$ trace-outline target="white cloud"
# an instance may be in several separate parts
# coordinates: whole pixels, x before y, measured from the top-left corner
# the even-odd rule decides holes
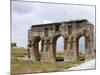
[[[46,20],[43,22],[44,24],[49,23],[53,23],[50,21]]]
[[[31,26],[32,25],[43,23],[49,23],[59,21],[64,21],[73,20],[86,18],[87,19],[94,24],[95,24],[95,8],[92,6],[93,7],[89,6],[84,6],[72,5],[52,4],[39,3],[29,2],[21,2],[13,1],[12,4],[12,40],[13,42],[17,42],[18,46],[27,47],[27,32],[28,30]],[[59,43],[59,48],[62,44],[63,43]]]

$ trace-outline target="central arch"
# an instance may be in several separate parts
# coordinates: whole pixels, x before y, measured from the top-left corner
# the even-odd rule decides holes
[[[62,35],[56,35],[56,36],[55,35],[52,41],[53,41],[53,55],[54,55],[54,59],[55,61],[64,61],[64,39]],[[61,51],[60,49],[62,49]],[[63,47],[61,48],[61,47]]]

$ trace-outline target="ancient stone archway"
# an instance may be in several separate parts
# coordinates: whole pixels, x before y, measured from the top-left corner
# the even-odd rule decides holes
[[[57,53],[56,48],[57,43],[56,43],[58,38],[62,36],[64,40],[64,38],[63,35],[62,35],[58,34],[60,35],[55,35],[52,39],[52,43],[53,47],[52,47],[54,59],[56,61],[57,58],[56,53]]]
[[[79,59],[79,54],[78,50],[79,44],[79,38],[82,36],[86,37],[85,38],[85,60],[89,60],[93,58],[94,57],[93,44],[93,33],[94,29],[93,25],[86,20],[84,19],[85,20],[80,20],[64,22],[60,22],[44,24],[36,25],[31,25],[33,26],[29,29],[28,34],[28,38],[29,42],[28,47],[29,55],[28,53],[29,59],[30,59],[34,61],[51,62],[52,62],[56,61],[55,56],[56,58],[55,54],[56,52],[55,48],[56,50],[56,42],[58,37],[63,36],[64,40],[64,61],[74,61]],[[41,49],[41,53],[40,53],[38,48],[38,44],[41,39],[42,42],[41,47],[42,47]]]
[[[57,38],[56,43],[56,61],[61,61],[59,62],[64,61],[64,38],[65,37],[61,36]]]
[[[91,33],[92,31],[84,29],[84,30],[78,33],[77,34],[76,38],[77,52],[77,57],[79,60],[79,52],[78,54],[79,50],[79,41],[80,37],[84,36],[85,40],[85,60],[88,60],[94,57],[92,56],[94,55],[92,51],[93,49],[93,33]],[[91,56],[91,57],[90,58],[90,56]]]

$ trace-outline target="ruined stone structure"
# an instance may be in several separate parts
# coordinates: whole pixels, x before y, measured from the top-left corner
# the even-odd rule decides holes
[[[94,57],[93,44],[93,40],[94,26],[85,19],[81,20],[79,20],[64,22],[49,23],[47,24],[32,25],[32,26],[28,31],[28,55],[29,59],[33,60],[34,61],[48,62],[52,62],[56,61],[56,44],[57,38],[60,38],[58,37],[63,36],[64,40],[64,61],[74,61],[79,59],[79,41],[80,37],[84,36],[85,38],[85,60],[89,60],[93,58]],[[40,39],[42,41],[41,46],[42,46],[41,49],[41,53],[39,50],[39,43]]]

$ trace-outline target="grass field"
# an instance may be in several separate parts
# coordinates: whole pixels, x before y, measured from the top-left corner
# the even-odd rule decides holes
[[[27,53],[27,50],[23,48],[15,48],[17,47],[11,49],[12,57],[24,57],[24,54]]]
[[[11,64],[12,62],[11,67],[11,74],[14,75],[18,74],[19,73],[31,73],[46,72],[52,72],[63,71],[63,70],[71,67],[77,64],[79,64],[83,62],[83,61],[68,62],[55,62],[49,63],[37,62],[33,62],[29,60],[26,60],[18,59],[24,57],[24,54],[27,53],[26,49],[22,48],[12,48],[12,51]],[[63,56],[63,52],[57,52],[57,56]]]
[[[27,52],[27,50],[23,48],[12,48],[11,53],[12,51],[12,56],[15,57],[24,57],[24,56]],[[56,54],[57,58],[58,57],[60,56],[61,58],[64,54],[64,52],[62,52],[58,51]]]

